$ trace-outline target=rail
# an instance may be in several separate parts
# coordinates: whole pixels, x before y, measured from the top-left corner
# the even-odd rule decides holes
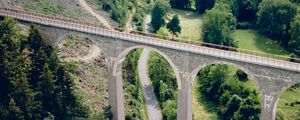
[[[25,11],[7,8],[0,8],[0,16],[4,16],[11,17],[16,19],[35,23],[45,25],[74,30],[88,33],[116,38],[123,40],[156,46],[185,51],[195,53],[208,55],[222,58],[236,60],[251,63],[270,66],[271,67],[277,67],[290,70],[296,71],[300,72],[300,64],[295,62],[300,61],[300,59],[293,58],[265,53],[248,50],[236,48],[229,47],[213,44],[201,42],[197,42],[185,43],[177,39],[163,38],[159,37],[155,35],[138,32],[133,31],[129,33],[123,32],[122,29],[116,29],[114,30],[108,29],[103,26],[93,24],[76,20],[66,18],[49,16],[45,15],[38,14]]]

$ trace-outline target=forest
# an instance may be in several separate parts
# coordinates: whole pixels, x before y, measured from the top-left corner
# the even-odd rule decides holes
[[[0,119],[26,120],[47,119],[52,119],[59,120],[63,119],[67,120],[84,118],[88,117],[88,108],[84,106],[80,103],[80,99],[74,92],[74,84],[73,79],[70,75],[74,70],[74,66],[71,64],[62,62],[58,59],[56,49],[46,44],[35,25],[31,25],[28,35],[26,34],[21,34],[20,29],[16,24],[18,23],[11,18],[6,18],[0,22],[0,99]]]

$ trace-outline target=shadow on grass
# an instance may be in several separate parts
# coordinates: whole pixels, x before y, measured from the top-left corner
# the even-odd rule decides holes
[[[279,55],[288,56],[289,54],[289,52],[284,49],[277,41],[269,39],[261,35],[254,31],[250,31],[251,34],[254,34],[255,46],[256,44],[257,48],[266,53],[274,54]]]
[[[207,96],[202,95],[201,93],[197,91],[197,98],[198,102],[202,104],[205,111],[208,111],[206,112],[217,114],[218,108],[217,103],[214,101],[209,100],[205,97]],[[213,118],[215,119],[219,119],[220,116],[215,117],[217,118]]]
[[[193,112],[193,120],[199,119],[202,120],[207,120],[205,119],[214,120],[220,120],[220,116],[218,116],[217,111],[218,111],[218,107],[215,101],[208,100],[207,97],[202,94],[198,89],[198,80],[195,80],[193,84],[193,95],[195,95],[196,96],[192,98],[199,104],[195,106],[193,106],[193,111],[195,110],[198,112]],[[196,107],[200,107],[200,109],[198,108],[194,108]],[[201,113],[196,113],[199,112]]]
[[[201,15],[196,12],[192,11],[188,11],[177,9],[173,9],[173,14],[177,14],[181,16],[182,17],[186,18],[187,19],[199,19],[199,17],[203,17],[203,15]]]

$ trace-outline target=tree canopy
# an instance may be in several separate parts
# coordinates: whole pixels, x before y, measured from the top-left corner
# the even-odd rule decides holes
[[[203,25],[203,32],[202,30],[203,38],[204,42],[205,42],[222,45],[235,47],[237,46],[236,43],[233,38],[232,34],[236,28],[236,19],[231,12],[228,5],[226,4],[224,4],[216,3],[215,7],[210,10],[208,10],[206,14],[207,18]]]
[[[211,101],[217,105],[218,114],[221,119],[228,120],[230,119],[235,120],[258,120],[260,112],[260,104],[257,89],[252,88],[244,85],[242,80],[235,76],[229,76],[230,71],[229,66],[224,64],[218,64],[216,65],[211,65],[206,67],[201,70],[198,75],[198,84],[197,90],[207,99]]]
[[[44,42],[36,27],[34,25],[30,28],[28,37],[22,35],[16,25],[16,21],[10,18],[6,18],[0,22],[0,97],[0,119],[30,120],[43,119],[53,119],[57,120],[64,119],[73,119],[86,118],[88,114],[88,109],[80,104],[80,100],[74,92],[74,85],[72,77],[70,76],[71,70],[68,64],[64,64],[59,61],[55,50]]]
[[[165,1],[157,1],[153,9],[152,10],[151,17],[152,15],[151,24],[153,32],[157,32],[155,31],[159,30],[159,28],[166,24],[166,23],[164,18],[167,13],[170,9],[171,8],[169,4]]]
[[[300,57],[300,14],[299,14],[296,16],[295,17],[291,23],[291,28],[290,32],[291,36],[291,40],[289,41],[289,45],[292,52],[298,57]]]
[[[280,40],[280,41],[283,45],[287,46],[290,37],[289,35],[290,23],[295,15],[296,15],[297,9],[295,5],[289,1],[287,0],[277,0],[275,1],[265,0],[261,2],[259,6],[259,10],[257,14],[258,18],[257,24],[258,24],[260,33],[274,39]]]
[[[181,29],[179,17],[178,15],[175,15],[167,25],[167,27],[172,34],[177,36],[177,34],[181,32]]]
[[[202,14],[206,11],[204,10],[208,10],[212,8],[213,8],[216,0],[195,0],[196,10],[201,14]]]
[[[237,0],[238,8],[237,20],[240,21],[255,21],[256,19],[256,14],[258,11],[258,7],[260,3],[263,0]]]
[[[191,1],[189,0],[170,0],[170,3],[171,7],[175,8],[184,9],[190,8],[190,5]]]

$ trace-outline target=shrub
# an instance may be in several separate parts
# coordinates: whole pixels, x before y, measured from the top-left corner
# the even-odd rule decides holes
[[[260,103],[257,90],[246,86],[240,81],[236,77],[227,75],[230,73],[227,65],[217,64],[219,65],[211,65],[201,70],[199,74],[199,85],[198,92],[200,92],[207,98],[211,100],[216,104],[218,108],[218,112],[221,118],[226,120],[230,119],[237,120],[259,119],[260,109]],[[245,75],[244,78],[248,78]]]
[[[176,107],[177,109],[177,104],[175,100],[170,100],[166,101],[163,105],[163,107],[162,111],[164,120],[176,120],[177,116],[177,111]]]
[[[105,118],[109,119],[110,120],[112,119],[113,115],[112,111],[111,110],[111,106],[108,106],[104,108],[104,114]]]

